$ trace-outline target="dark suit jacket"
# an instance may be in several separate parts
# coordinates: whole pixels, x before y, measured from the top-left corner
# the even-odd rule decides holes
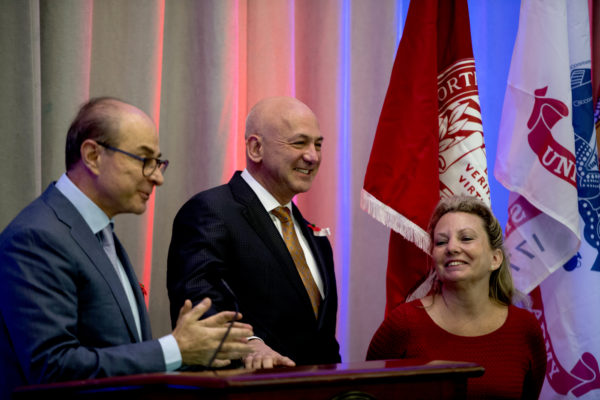
[[[151,332],[143,296],[129,260],[121,244],[116,240],[117,251],[133,288],[140,313],[143,343],[139,341],[131,309],[118,276],[98,240],[74,206],[51,184],[42,195],[22,211],[0,235],[0,372],[0,398],[8,398],[7,391],[18,385],[148,372],[164,371],[165,366],[161,348],[157,340],[151,340]]]
[[[173,325],[184,301],[189,298],[195,304],[207,296],[213,300],[213,312],[234,309],[235,297],[244,321],[253,326],[255,335],[260,337],[273,349],[300,364],[340,363],[339,346],[335,337],[337,305],[337,297],[332,250],[327,238],[314,236],[297,208],[293,206],[294,215],[314,254],[325,287],[325,296],[320,306],[319,319],[315,318],[308,295],[284,242],[267,212],[256,195],[238,171],[227,184],[197,194],[184,204],[174,220],[173,233],[168,258],[167,283]],[[221,279],[232,289],[233,295],[228,292]]]

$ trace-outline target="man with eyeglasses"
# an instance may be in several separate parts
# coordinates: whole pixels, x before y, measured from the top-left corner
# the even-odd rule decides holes
[[[0,372],[0,398],[8,398],[15,386],[59,381],[174,370],[183,365],[223,366],[251,352],[246,338],[254,333],[250,325],[232,321],[242,317],[237,313],[226,311],[202,320],[198,319],[212,306],[208,297],[194,307],[188,299],[182,307],[173,333],[153,341],[144,298],[126,252],[112,231],[113,217],[121,213],[143,214],[154,187],[162,184],[168,161],[160,159],[157,130],[151,119],[136,107],[113,98],[91,99],[80,109],[67,134],[66,153],[66,173],[20,213],[0,235]],[[227,338],[217,354],[221,338]]]

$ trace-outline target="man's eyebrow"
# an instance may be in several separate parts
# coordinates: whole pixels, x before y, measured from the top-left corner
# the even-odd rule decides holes
[[[302,139],[310,139],[313,137],[309,135],[304,133],[299,133],[295,135],[294,135],[290,138],[291,140]],[[319,136],[314,139],[314,141],[323,141],[324,139],[324,137],[323,136]]]
[[[139,150],[147,154],[152,155],[154,154],[154,150],[151,148],[145,145],[143,145],[139,147]],[[160,158],[162,155],[162,153],[159,153],[156,157],[156,158]]]

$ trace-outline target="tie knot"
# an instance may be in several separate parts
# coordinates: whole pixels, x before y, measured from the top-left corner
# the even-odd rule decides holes
[[[279,206],[271,211],[271,213],[275,216],[283,223],[288,222],[290,219],[290,212],[288,208],[287,207]]]
[[[110,244],[112,245],[113,241],[114,243],[113,236],[113,223],[112,221],[106,226],[100,231],[99,231],[97,235],[100,239],[103,244],[103,245]]]

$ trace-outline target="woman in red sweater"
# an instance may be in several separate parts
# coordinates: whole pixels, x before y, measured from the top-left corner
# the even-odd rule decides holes
[[[490,209],[475,197],[457,196],[440,201],[433,214],[429,226],[429,232],[432,242],[430,253],[434,263],[432,289],[426,297],[401,304],[387,316],[373,337],[368,350],[367,359],[416,358],[426,360],[448,360],[474,362],[486,368],[483,377],[468,380],[468,398],[519,399],[538,399],[544,379],[546,367],[546,355],[543,336],[538,321],[530,311],[511,305],[514,290],[507,256],[503,248],[502,229]]]

